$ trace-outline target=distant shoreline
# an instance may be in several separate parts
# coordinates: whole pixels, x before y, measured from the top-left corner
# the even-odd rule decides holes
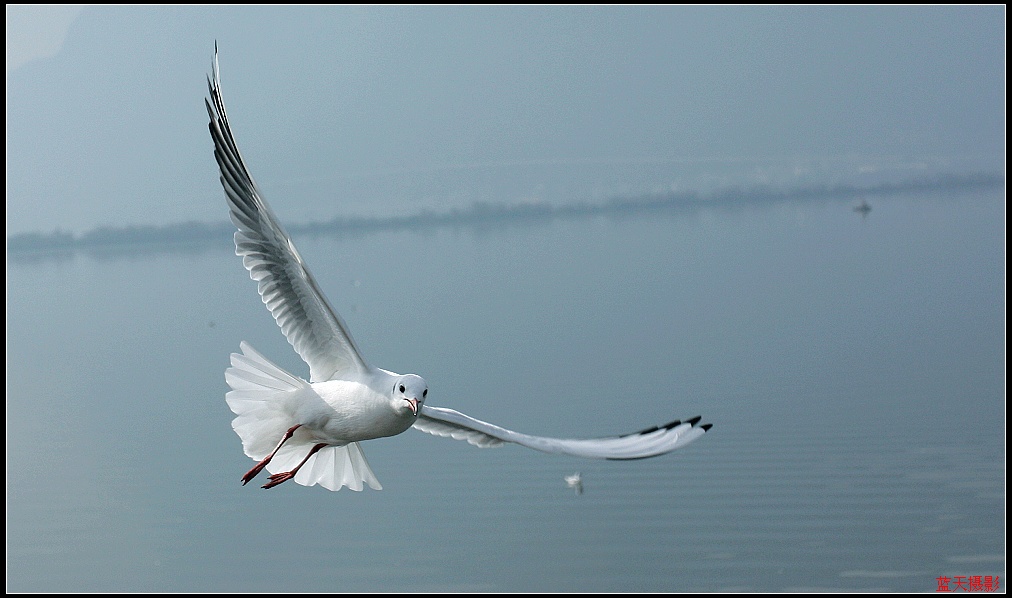
[[[576,203],[554,206],[547,202],[500,204],[477,202],[466,208],[437,212],[428,210],[405,216],[336,217],[329,221],[289,226],[288,232],[293,235],[320,235],[341,232],[363,233],[421,227],[469,226],[501,222],[562,219],[602,215],[631,214],[661,210],[685,210],[827,200],[844,200],[915,192],[967,190],[1005,186],[1005,174],[972,173],[929,176],[896,183],[883,183],[864,186],[844,184],[836,185],[823,184],[779,189],[768,187],[731,187],[705,194],[690,191],[659,193],[615,198],[599,203]],[[231,238],[235,228],[228,222],[211,224],[192,221],[165,225],[104,226],[79,234],[64,231],[21,233],[7,236],[7,255],[43,257],[47,254],[67,254],[75,251],[138,245],[155,246],[201,245]]]

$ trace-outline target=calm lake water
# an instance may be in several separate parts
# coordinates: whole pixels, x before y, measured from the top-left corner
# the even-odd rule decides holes
[[[1000,189],[870,197],[873,210],[863,218],[848,199],[702,209],[297,238],[300,250],[370,361],[389,370],[421,373],[430,384],[429,402],[534,435],[603,436],[700,414],[715,427],[701,440],[669,455],[635,462],[594,461],[548,455],[515,446],[484,449],[414,431],[362,445],[384,491],[336,492],[287,484],[268,491],[238,481],[251,464],[231,428],[223,372],[242,339],[303,378],[309,375],[264,308],[229,240],[171,251],[136,248],[53,259],[7,260],[7,591],[20,592],[277,592],[936,591],[939,576],[999,576],[1005,589],[1005,194]],[[562,478],[581,471],[585,490],[578,496]]]

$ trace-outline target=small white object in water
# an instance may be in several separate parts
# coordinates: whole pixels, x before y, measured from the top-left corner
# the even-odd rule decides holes
[[[568,487],[573,488],[576,494],[578,495],[582,494],[583,488],[582,482],[582,478],[580,472],[577,472],[571,475],[564,476],[564,479]]]

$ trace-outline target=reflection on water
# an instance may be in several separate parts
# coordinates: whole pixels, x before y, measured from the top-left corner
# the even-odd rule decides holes
[[[330,236],[298,238],[300,249],[369,360],[394,370],[419,372],[431,383],[429,400],[520,431],[555,436],[604,435],[700,414],[716,425],[704,438],[671,455],[635,462],[601,462],[546,455],[512,446],[487,450],[414,432],[362,445],[385,490],[357,493],[296,486],[265,491],[240,485],[239,476],[251,466],[231,428],[223,372],[242,339],[290,371],[308,373],[277,329],[227,241],[221,247],[108,260],[77,254],[62,260],[8,263],[8,591],[781,591],[832,590],[935,591],[939,576],[1004,575],[1004,196],[1000,190],[961,194],[912,194],[876,199],[874,213],[862,222],[847,201],[553,220],[527,225],[390,230],[348,239]],[[579,471],[582,495],[566,478]]]

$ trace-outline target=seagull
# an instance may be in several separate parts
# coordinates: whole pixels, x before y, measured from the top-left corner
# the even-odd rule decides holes
[[[234,415],[232,427],[242,441],[243,451],[257,463],[240,478],[244,486],[265,469],[271,474],[262,488],[273,488],[291,479],[303,486],[319,485],[335,492],[343,487],[359,492],[367,485],[376,491],[382,489],[360,446],[363,441],[397,435],[411,428],[434,435],[466,441],[478,447],[496,447],[510,442],[543,452],[621,461],[659,456],[689,444],[711,428],[711,424],[700,424],[701,417],[654,426],[631,434],[601,438],[565,439],[527,435],[479,420],[455,410],[427,405],[428,386],[423,378],[415,374],[399,374],[371,365],[362,355],[344,320],[333,308],[249,172],[233,137],[222,98],[216,45],[211,75],[207,78],[210,98],[205,98],[211,138],[231,221],[238,228],[234,235],[235,250],[258,287],[259,294],[289,343],[309,367],[309,381],[284,370],[242,340],[239,353],[232,353],[224,376],[231,390],[224,397]]]

